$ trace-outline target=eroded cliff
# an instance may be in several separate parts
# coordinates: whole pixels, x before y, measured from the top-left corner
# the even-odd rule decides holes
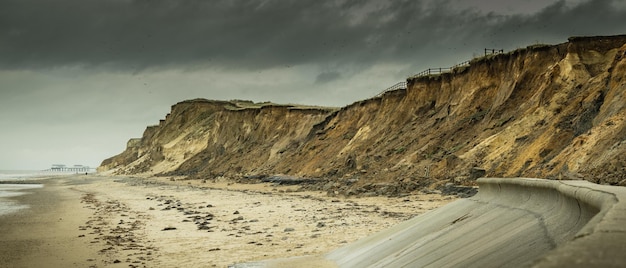
[[[190,100],[174,105],[170,114],[157,126],[148,127],[142,138],[129,141],[127,149],[119,155],[103,161],[99,171],[113,170],[120,174],[184,175],[191,179],[209,179],[219,176],[235,179],[255,178],[278,174],[319,179],[315,188],[343,194],[397,194],[444,184],[448,182],[471,184],[476,177],[534,177],[556,179],[585,179],[593,182],[626,185],[626,36],[569,38],[569,42],[556,45],[536,45],[506,53],[474,59],[469,65],[440,75],[407,78],[407,89],[397,90],[338,109],[230,101]]]

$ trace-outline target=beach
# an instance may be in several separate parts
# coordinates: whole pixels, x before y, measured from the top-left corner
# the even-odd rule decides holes
[[[0,217],[1,236],[0,263],[3,267],[226,267],[230,264],[268,259],[321,254],[453,201],[453,197],[436,194],[415,194],[402,197],[367,197],[357,198],[331,197],[322,192],[299,191],[297,186],[283,186],[266,183],[258,184],[233,184],[226,180],[188,181],[175,177],[151,178],[110,177],[91,174],[60,177],[38,180],[45,187],[28,189],[29,194],[13,197],[15,201],[30,207]]]
[[[84,241],[77,239],[81,232],[76,226],[84,223],[92,213],[80,203],[81,193],[69,189],[79,182],[74,179],[57,178],[52,179],[28,182],[33,183],[39,182],[46,185],[42,187],[36,187],[26,190],[21,190],[27,194],[12,197],[14,201],[25,207],[14,212],[0,216],[0,227],[2,231],[0,235],[0,267],[89,267],[88,259],[96,258],[98,254],[85,245]]]

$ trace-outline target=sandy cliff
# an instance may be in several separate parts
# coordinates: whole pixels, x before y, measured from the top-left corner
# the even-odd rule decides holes
[[[556,45],[536,45],[506,53],[474,59],[469,65],[441,75],[407,78],[407,89],[397,90],[338,109],[230,101],[190,100],[174,105],[170,114],[156,126],[148,127],[142,138],[129,140],[127,149],[117,156],[104,160],[99,169],[124,174],[186,175],[191,179],[209,179],[220,176],[243,180],[281,174],[293,177],[319,179],[319,183],[311,187],[341,194],[397,194],[451,182],[469,184],[478,176],[499,177],[534,177],[554,179],[585,179],[593,182],[626,185],[626,36],[570,38],[568,42]]]

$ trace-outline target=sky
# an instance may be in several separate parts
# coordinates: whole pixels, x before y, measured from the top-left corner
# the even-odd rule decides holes
[[[156,125],[176,102],[197,98],[224,100],[236,99],[340,107],[374,96],[388,87],[427,68],[451,66],[482,54],[484,48],[511,50],[535,44],[556,44],[566,42],[569,36],[582,36],[626,34],[626,1],[622,0],[482,0],[408,0],[404,1],[352,0],[305,1],[269,0],[1,0],[0,6],[0,170],[46,169],[55,164],[98,166],[102,160],[122,152],[128,139],[141,136],[147,125]]]

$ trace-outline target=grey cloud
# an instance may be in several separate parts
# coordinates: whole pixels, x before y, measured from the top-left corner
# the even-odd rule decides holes
[[[573,35],[617,34],[626,32],[626,10],[615,7],[612,0],[592,0],[569,7],[564,1],[557,2],[534,14],[526,15],[502,15],[482,12],[480,8],[457,10],[449,8],[451,1],[396,1],[384,2],[375,0],[317,1],[236,1],[226,0],[212,1],[80,0],[41,1],[33,0],[5,0],[0,2],[0,69],[32,69],[66,66],[80,66],[110,70],[143,70],[147,68],[219,68],[258,69],[309,63],[329,63],[364,66],[382,62],[419,61],[428,64],[445,55],[468,55],[490,45],[509,49],[538,41],[547,43],[560,42]]]
[[[331,82],[331,81],[339,79],[341,76],[342,75],[338,72],[324,72],[319,74],[318,74],[316,78],[315,83],[324,83]]]
[[[615,7],[615,1],[607,0],[591,0],[572,6],[564,1],[559,1],[530,16],[511,16],[501,21],[485,34],[491,43],[504,45],[508,48],[514,48],[520,45],[527,45],[535,43],[548,43],[565,42],[567,37],[576,36],[626,34],[626,9]]]

